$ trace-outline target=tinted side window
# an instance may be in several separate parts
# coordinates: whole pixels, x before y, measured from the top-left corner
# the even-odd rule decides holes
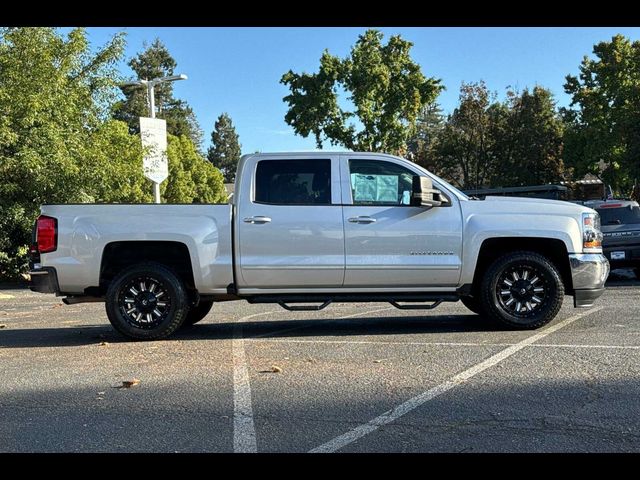
[[[258,162],[256,173],[255,196],[255,202],[282,205],[325,205],[331,203],[331,160],[265,160]]]
[[[354,205],[410,205],[413,177],[416,175],[411,171],[395,163],[376,160],[361,160],[349,160],[350,176],[353,201]]]

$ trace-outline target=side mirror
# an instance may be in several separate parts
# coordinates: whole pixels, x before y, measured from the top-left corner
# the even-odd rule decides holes
[[[410,204],[412,206],[433,207],[437,207],[447,203],[448,202],[446,198],[439,190],[433,188],[432,180],[428,177],[418,176],[414,176],[412,183],[412,192]]]

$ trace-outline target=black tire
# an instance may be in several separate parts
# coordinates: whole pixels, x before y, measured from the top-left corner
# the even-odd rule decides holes
[[[523,251],[506,254],[492,263],[483,276],[480,291],[482,308],[489,318],[514,329],[536,329],[553,320],[561,308],[564,297],[564,286],[557,268],[546,258],[538,253]]]
[[[203,301],[201,300],[197,306],[191,308],[184,321],[183,327],[191,326],[197,323],[206,317],[210,311],[212,307],[214,302],[211,300]]]
[[[481,315],[483,314],[480,302],[477,297],[467,296],[463,296],[459,298],[464,305],[464,306],[470,310],[474,313]]]
[[[172,334],[182,325],[189,311],[189,299],[183,284],[175,273],[163,265],[150,262],[135,265],[121,272],[111,283],[107,292],[105,305],[108,318],[115,329],[123,335],[136,340],[156,340],[165,338]]]

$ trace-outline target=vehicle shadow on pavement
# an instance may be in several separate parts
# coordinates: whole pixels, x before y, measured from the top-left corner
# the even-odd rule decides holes
[[[444,315],[442,316],[428,316],[368,317],[344,319],[337,318],[276,320],[262,321],[210,323],[205,319],[203,323],[181,329],[166,341],[203,340],[233,340],[236,326],[241,326],[243,338],[351,336],[425,334],[436,334],[462,332],[488,332],[505,330],[500,326],[492,323],[477,315]],[[98,345],[102,342],[114,343],[135,342],[120,335],[108,324],[100,325],[48,328],[7,328],[0,333],[0,348],[60,347]]]
[[[625,286],[636,287],[640,286],[640,280],[637,279],[632,269],[616,269],[611,271],[607,280],[605,287],[616,287]]]
[[[197,324],[190,328],[185,328],[177,334],[175,338],[186,339],[192,338],[223,339],[232,339],[236,325],[241,325],[243,338],[300,337],[353,336],[422,334],[436,334],[460,332],[479,332],[498,331],[503,328],[476,315],[444,315],[442,316],[432,316],[362,317],[345,319],[327,318],[320,319],[257,321],[237,323],[233,322],[225,323],[209,323]]]

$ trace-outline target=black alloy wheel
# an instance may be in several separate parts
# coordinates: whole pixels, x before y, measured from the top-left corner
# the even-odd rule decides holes
[[[564,286],[558,270],[554,264],[544,256],[535,252],[520,251],[508,253],[495,260],[484,273],[480,289],[480,301],[483,312],[490,318],[515,329],[533,329],[541,327],[555,318],[562,305],[564,297]]]
[[[112,280],[107,291],[105,306],[108,318],[115,329],[129,338],[140,340],[155,340],[168,337],[181,326],[188,314],[190,305],[187,293],[181,279],[170,269],[159,263],[148,262],[135,265],[123,271]]]
[[[157,278],[147,275],[140,275],[129,280],[120,290],[118,297],[118,305],[121,313],[128,323],[136,328],[147,329],[152,329],[162,322],[167,316],[170,310],[171,304],[171,299],[167,292],[167,287]]]
[[[538,268],[534,265],[523,263],[521,264],[516,264],[504,269],[496,285],[496,291],[497,297],[502,308],[518,318],[527,318],[535,315],[540,309],[544,308],[548,298],[546,291],[548,282],[547,273]]]

